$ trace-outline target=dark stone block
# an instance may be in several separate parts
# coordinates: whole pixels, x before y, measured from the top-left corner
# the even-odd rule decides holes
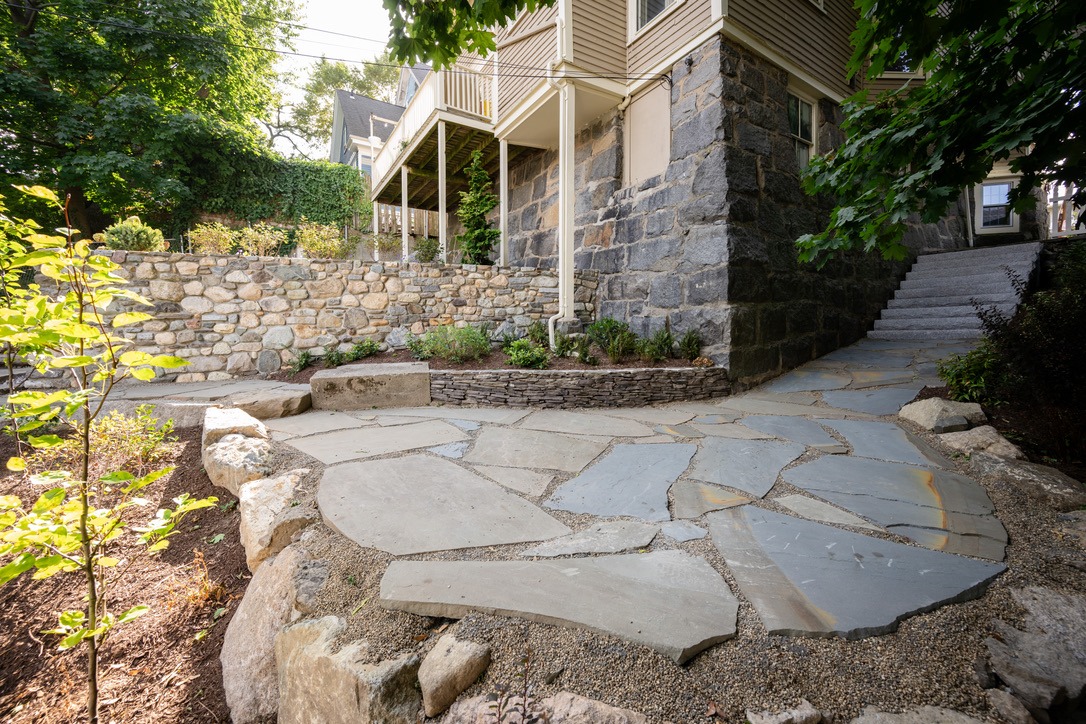
[[[644,240],[630,245],[629,250],[628,269],[633,270],[666,271],[675,267],[681,244],[675,236],[659,236],[654,238]]]
[[[676,216],[673,210],[665,208],[648,215],[645,222],[645,233],[646,237],[654,237],[663,234],[668,234],[675,230],[675,220]]]
[[[743,266],[739,265],[731,265],[728,267],[729,273],[729,292],[728,301],[735,303],[742,302],[765,302],[771,299],[769,280],[766,267],[758,265]]]
[[[689,276],[686,285],[686,304],[692,305],[711,304],[729,301],[729,275],[726,268],[721,267],[705,270]]]
[[[749,305],[732,307],[730,328],[731,332],[731,346],[736,347],[744,347],[755,346],[759,340],[759,312],[757,308]]]
[[[754,154],[735,148],[729,148],[726,157],[726,171],[729,190],[738,192],[757,193],[759,189],[757,158]]]
[[[764,306],[759,309],[759,335],[761,343],[774,343],[785,338],[788,330],[787,321],[788,309],[777,306]]]
[[[678,308],[682,300],[681,286],[682,282],[679,276],[671,274],[656,275],[652,280],[648,297],[650,305],[660,308]]]
[[[781,370],[779,353],[776,348],[754,347],[753,348],[731,349],[729,356],[729,369],[732,379],[740,379],[775,372]]]
[[[780,359],[783,369],[791,369],[815,358],[815,334],[810,334],[799,338],[790,338],[780,344]]]
[[[726,194],[722,191],[693,198],[685,203],[679,205],[677,219],[680,226],[689,226],[697,224],[710,223],[726,219],[727,206],[725,200]]]
[[[787,333],[791,338],[817,331],[819,327],[819,308],[814,302],[799,302],[788,307],[787,324]]]
[[[623,247],[614,247],[606,249],[599,249],[592,252],[588,257],[588,268],[596,270],[603,274],[613,274],[623,270],[625,263],[625,251]]]
[[[679,267],[680,271],[689,271],[701,269],[702,267],[723,264],[728,262],[728,227],[724,224],[718,224],[694,227],[690,230],[682,246],[682,263]]]
[[[769,138],[769,134],[767,130],[753,123],[744,121],[739,124],[738,131],[738,142],[740,147],[746,150],[759,155],[768,156],[771,151],[771,146]]]
[[[751,225],[739,224],[729,224],[727,242],[728,250],[728,260],[733,264],[741,262],[753,262],[764,263],[769,261],[766,241],[760,229]]]
[[[637,216],[635,217],[622,219],[616,222],[615,233],[615,242],[628,244],[638,241],[644,237],[644,221],[643,217]]]

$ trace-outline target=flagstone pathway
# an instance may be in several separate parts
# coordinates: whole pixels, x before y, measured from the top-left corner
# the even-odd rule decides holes
[[[266,422],[273,437],[327,465],[317,498],[325,523],[356,544],[414,559],[392,561],[381,583],[380,605],[424,615],[454,617],[482,611],[604,632],[643,644],[680,661],[735,635],[739,592],[772,634],[856,638],[890,632],[906,617],[979,596],[1002,570],[1007,537],[983,488],[918,438],[899,426],[893,416],[924,384],[935,383],[933,362],[962,347],[948,342],[918,343],[864,340],[733,398],[637,409],[568,411],[517,409],[412,408],[348,413],[316,412]],[[717,567],[695,552],[708,535],[739,589],[733,592]],[[489,560],[456,560],[443,552],[483,547]]]

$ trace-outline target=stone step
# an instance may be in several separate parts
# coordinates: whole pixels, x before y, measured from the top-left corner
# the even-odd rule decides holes
[[[1011,264],[1022,261],[1033,261],[1040,254],[1041,244],[1025,244],[1002,247],[983,248],[935,254],[929,254],[918,256],[914,268],[953,268],[975,266],[997,267],[1003,264]]]
[[[974,294],[929,295],[920,294],[909,296],[897,296],[889,302],[888,308],[917,308],[971,306],[975,301],[983,306],[996,305],[1016,305],[1018,301],[1017,296],[1012,291],[1008,290],[1000,293]]]
[[[310,381],[313,408],[320,410],[348,411],[376,408],[425,406],[431,403],[429,365],[423,361],[409,363],[355,364],[317,371]]]
[[[912,330],[935,329],[956,329],[969,330],[981,327],[981,322],[975,314],[967,316],[954,316],[888,319],[884,318],[875,321],[874,329],[879,330]]]
[[[911,307],[889,307],[882,312],[881,319],[909,319],[977,316],[977,309],[971,305],[961,305],[957,306],[933,306]],[[995,305],[981,305],[981,309],[985,309],[991,306],[995,306],[998,311],[1004,314],[1012,314],[1015,308],[1013,302]]]
[[[983,336],[982,330],[965,330],[961,329],[941,330],[874,330],[868,333],[867,338],[891,341],[928,340],[956,340],[977,339]]]
[[[1019,254],[1025,256],[1039,253],[1044,246],[1039,242],[1028,242],[1024,243],[985,247],[979,247],[959,249],[943,252],[938,252],[922,254],[918,257],[918,261],[923,260],[929,261],[934,260],[945,261],[973,257],[977,258],[1003,256]]]
[[[972,296],[990,294],[1015,294],[1014,289],[1008,280],[997,282],[972,282],[960,283],[954,280],[937,283],[922,280],[918,282],[904,282],[896,293],[894,298],[955,296],[967,292]]]
[[[1018,261],[1000,265],[996,267],[988,267],[980,265],[964,267],[919,267],[915,266],[906,274],[906,279],[912,279],[927,278],[931,279],[942,278],[960,278],[984,275],[1007,279],[1007,268],[1022,277],[1028,277],[1034,266],[1033,261]]]

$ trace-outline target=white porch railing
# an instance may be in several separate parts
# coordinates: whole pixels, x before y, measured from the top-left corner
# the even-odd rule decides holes
[[[425,129],[431,118],[439,111],[448,111],[492,123],[495,106],[493,99],[493,78],[490,69],[491,61],[480,71],[455,66],[448,70],[430,73],[415,93],[396,126],[373,162],[373,188],[381,188],[389,173],[396,171],[396,162],[419,132]]]
[[[1081,216],[1086,224],[1086,208],[1078,206],[1072,203],[1071,198],[1077,191],[1076,187],[1059,184],[1052,184],[1049,189],[1048,202],[1049,233],[1051,237],[1066,236],[1077,233],[1086,233],[1086,229],[1076,229],[1076,224]]]

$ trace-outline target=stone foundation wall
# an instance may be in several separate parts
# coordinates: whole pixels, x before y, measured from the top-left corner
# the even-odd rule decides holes
[[[598,315],[627,320],[638,334],[649,334],[669,323],[676,335],[692,328],[702,334],[706,354],[731,370],[734,378],[750,381],[768,377],[859,339],[871,326],[908,266],[886,263],[870,255],[851,254],[819,270],[797,262],[794,239],[825,227],[832,205],[804,194],[787,121],[788,73],[726,39],[717,36],[671,68],[671,158],[665,172],[634,187],[622,188],[623,146],[621,113],[607,114],[577,135],[576,267],[601,273]],[[557,209],[557,153],[541,151],[521,158],[511,172],[511,260],[534,267],[554,264]],[[913,252],[964,246],[963,208],[934,225],[913,224],[905,241]],[[821,153],[841,142],[841,110],[825,99],[819,103],[818,143]]]
[[[190,361],[177,378],[179,382],[273,373],[293,361],[302,349],[318,355],[331,346],[345,347],[366,337],[401,348],[409,334],[421,334],[436,325],[488,324],[497,337],[557,313],[557,275],[547,270],[464,265],[410,264],[153,253],[112,252],[112,258],[120,264],[133,290],[153,301],[155,320],[119,330],[135,342],[138,350],[176,355]],[[576,275],[576,311],[587,322],[594,313],[598,274],[581,270]]]
[[[653,403],[706,399],[725,396],[731,393],[728,370],[720,367],[707,368],[657,368],[622,370],[520,370],[464,371],[430,370],[430,389],[432,402],[458,405],[505,406],[529,406],[549,408],[608,407],[635,407]]]

